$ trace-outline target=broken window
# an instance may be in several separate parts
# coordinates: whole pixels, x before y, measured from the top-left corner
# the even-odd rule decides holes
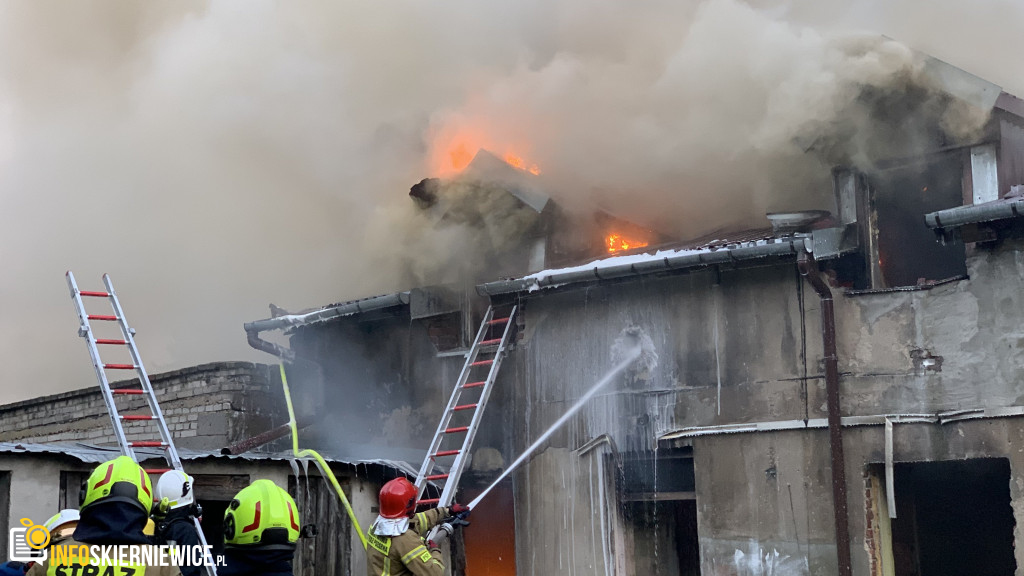
[[[870,176],[872,237],[874,244],[872,270],[873,288],[913,286],[966,275],[965,249],[961,241],[953,240],[944,244],[936,242],[934,233],[924,224],[924,214],[963,205],[964,150],[955,150],[879,171]]]
[[[973,194],[995,176],[995,161],[992,146],[976,146],[972,148],[959,148],[926,156],[892,162],[868,175],[847,169],[837,169],[834,174],[838,218],[851,234],[855,231],[861,248],[859,253],[842,256],[830,265],[837,285],[860,290],[875,290],[923,285],[966,275],[966,254],[963,241],[951,237],[945,242],[937,242],[934,232],[925,225],[925,214],[970,203]]]
[[[633,560],[636,574],[663,575],[700,575],[700,567],[694,471],[691,448],[633,453],[623,456],[619,482],[620,499],[622,503],[624,523],[632,537]]]
[[[889,520],[884,491],[884,473],[880,467],[871,471],[871,490],[874,494],[870,516],[868,542],[873,556],[874,574],[885,576],[991,576],[1014,574],[1016,569],[1013,534],[1015,523],[1010,501],[1010,466],[1006,458],[937,462],[895,463],[893,473],[896,517]]]

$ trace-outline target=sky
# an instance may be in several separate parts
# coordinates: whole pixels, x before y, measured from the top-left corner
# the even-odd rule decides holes
[[[1024,3],[1016,1],[654,0],[639,3],[584,0],[525,0],[513,3],[392,1],[388,3],[153,0],[149,2],[35,0],[0,4],[0,325],[0,403],[96,385],[63,276],[73,269],[83,289],[101,289],[101,274],[111,274],[150,374],[216,360],[273,361],[246,345],[243,323],[268,316],[269,302],[293,311],[428,283],[450,256],[472,249],[464,233],[434,230],[407,198],[408,187],[424,177],[452,175],[453,150],[483,147],[538,165],[556,199],[571,207],[598,206],[680,237],[697,236],[711,227],[756,221],[768,210],[818,208],[827,197],[827,158],[807,154],[801,143],[842,133],[847,156],[859,158],[859,86],[891,87],[918,73],[918,52],[928,53],[1024,95],[1024,61],[1011,46],[1024,23]]]

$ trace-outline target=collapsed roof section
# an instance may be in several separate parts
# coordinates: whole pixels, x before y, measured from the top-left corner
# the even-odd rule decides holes
[[[1024,101],[1003,91],[1001,87],[932,57],[923,54],[922,75],[930,89],[936,89],[954,101],[973,108],[990,117],[985,129],[973,142],[953,142],[940,138],[935,149],[916,150],[913,157],[888,160],[877,175],[837,168],[835,175],[835,210],[824,221],[805,229],[750,230],[680,243],[632,224],[618,227],[650,238],[609,247],[610,231],[625,222],[595,209],[592,226],[573,228],[543,188],[543,177],[512,165],[485,150],[480,150],[462,173],[450,180],[426,179],[411,188],[410,195],[437,226],[452,222],[479,226],[491,240],[501,235],[512,242],[496,242],[489,251],[501,256],[514,243],[525,261],[510,267],[519,271],[487,270],[485,276],[506,278],[479,283],[476,290],[482,296],[493,296],[718,265],[736,266],[789,260],[802,250],[813,254],[817,260],[835,259],[859,251],[864,252],[863,279],[848,287],[863,288],[886,284],[879,269],[885,247],[871,243],[878,235],[873,208],[888,186],[894,194],[905,189],[906,182],[934,179],[934,174],[900,174],[904,181],[888,176],[924,159],[947,166],[955,156],[963,155],[963,195],[950,184],[947,197],[930,203],[944,209],[921,210],[911,217],[944,235],[952,228],[1019,218],[1024,200],[1010,193],[1012,186],[1024,183]],[[262,331],[307,326],[377,311],[393,312],[410,305],[414,291],[405,291],[327,306],[298,314],[286,314],[245,324],[254,347],[288,358],[287,351],[275,344],[253,344],[253,336]],[[506,220],[519,222],[512,230]]]

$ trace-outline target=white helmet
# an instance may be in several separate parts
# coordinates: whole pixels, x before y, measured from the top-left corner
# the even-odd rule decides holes
[[[194,490],[193,492],[194,479],[183,472],[175,470],[171,470],[161,475],[156,484],[155,491],[155,497],[158,502],[163,501],[166,497],[169,509],[175,509],[190,505],[194,502]]]
[[[77,523],[80,519],[80,515],[78,509],[63,509],[44,523],[44,527],[51,533],[60,528],[70,523]]]

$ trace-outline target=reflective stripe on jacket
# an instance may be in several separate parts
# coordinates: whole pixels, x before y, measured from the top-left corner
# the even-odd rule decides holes
[[[367,531],[367,562],[368,576],[443,576],[444,570],[441,552],[437,550],[430,551],[426,548],[424,537],[426,533],[448,515],[448,508],[438,508],[415,514],[410,522],[409,529],[401,535],[392,537],[375,535],[372,530]]]

